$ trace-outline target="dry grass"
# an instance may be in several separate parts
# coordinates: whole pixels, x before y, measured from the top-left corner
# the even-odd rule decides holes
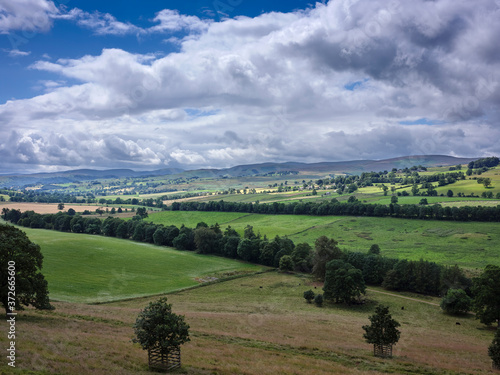
[[[305,302],[301,293],[310,288],[319,292],[307,279],[291,275],[272,273],[229,281],[175,294],[168,297],[174,311],[183,314],[191,327],[191,341],[182,347],[183,368],[180,373],[195,374],[373,374],[387,373],[410,374],[489,374],[490,362],[486,350],[494,334],[472,318],[457,318],[442,314],[438,307],[389,295],[369,293],[367,297],[371,302],[358,307],[328,306],[321,308]],[[55,303],[56,310],[49,312],[28,310],[18,317],[18,368],[62,374],[124,374],[147,373],[147,354],[129,341],[133,336],[132,325],[138,313],[151,299],[145,298],[102,305]],[[395,346],[394,359],[384,360],[373,357],[371,345],[366,344],[362,338],[362,325],[369,323],[367,317],[372,314],[376,304],[374,300],[389,305],[393,315],[402,325],[401,341]],[[6,335],[0,335],[1,347],[6,345]],[[6,324],[2,321],[0,331],[6,332]],[[438,299],[426,298],[426,302],[438,302]]]
[[[46,203],[15,202],[0,202],[0,212],[3,207],[10,209],[18,209],[23,212],[26,211],[34,211],[40,214],[53,214],[59,212],[57,203],[50,204]],[[105,209],[105,207],[94,206],[86,205],[68,204],[64,204],[64,210],[62,211],[66,211],[72,207],[76,212],[83,212],[84,210],[88,210],[93,213],[98,208]]]

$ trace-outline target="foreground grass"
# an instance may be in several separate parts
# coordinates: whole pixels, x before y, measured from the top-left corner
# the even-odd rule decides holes
[[[315,240],[322,235],[336,239],[344,250],[366,252],[373,243],[379,244],[384,256],[417,260],[421,258],[447,265],[458,265],[469,268],[482,268],[488,264],[500,265],[500,247],[500,234],[497,223],[436,221],[362,217],[334,216],[268,215],[237,213],[166,211],[152,214],[146,219],[156,223],[180,225],[195,227],[198,222],[203,221],[210,225],[219,223],[223,229],[229,225],[242,233],[247,224],[253,226],[255,231],[272,238],[277,235],[289,237],[296,243],[306,242],[313,245]]]
[[[319,292],[307,277],[273,273],[266,273],[168,295],[174,312],[183,314],[190,325],[191,341],[182,347],[183,369],[178,373],[193,374],[380,374],[387,373],[410,374],[487,374],[492,365],[486,352],[494,334],[471,317],[451,317],[441,313],[437,306],[369,291],[366,305],[350,307],[331,305],[320,308],[305,302],[301,293],[310,288]],[[90,305],[67,303],[55,303],[56,310],[51,312],[28,310],[18,316],[17,374],[148,374],[146,352],[130,342],[133,335],[132,326],[139,312],[152,298],[143,298],[102,305]],[[371,345],[364,343],[362,326],[369,323],[368,316],[372,314],[378,302],[388,305],[394,318],[401,323],[401,339],[395,347],[393,360],[374,359]],[[0,335],[0,345],[5,348],[7,335]],[[438,299],[416,296],[428,302],[437,303]],[[3,320],[0,325],[3,332],[8,328]],[[0,369],[10,373],[4,361]]]
[[[50,295],[51,299],[73,302],[98,302],[170,292],[200,284],[196,279],[206,276],[223,277],[228,274],[260,271],[262,267],[219,257],[200,255],[152,245],[107,237],[68,233],[36,229],[21,228],[32,241],[40,245],[44,257],[43,272],[49,284]]]

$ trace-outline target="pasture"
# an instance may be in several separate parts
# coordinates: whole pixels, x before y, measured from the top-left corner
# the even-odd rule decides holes
[[[454,317],[443,314],[437,305],[439,299],[419,296],[382,294],[379,289],[370,289],[366,295],[367,303],[361,306],[327,305],[321,308],[306,303],[302,296],[305,290],[312,289],[317,293],[321,291],[321,285],[311,283],[309,277],[272,272],[229,281],[167,295],[174,312],[183,315],[190,326],[191,342],[182,346],[183,367],[178,373],[203,375],[210,374],[232,375],[303,374],[383,374],[387,373],[436,375],[481,374],[491,373],[491,363],[486,351],[494,334],[471,316]],[[56,311],[37,311],[29,309],[18,316],[17,329],[21,334],[17,344],[17,374],[93,374],[152,374],[147,368],[147,353],[130,340],[134,336],[132,326],[138,314],[153,298],[143,298],[100,305],[90,305],[70,303],[54,303]],[[394,357],[388,361],[373,357],[372,346],[364,342],[362,326],[369,323],[368,316],[372,314],[377,303],[388,305],[394,318],[401,323],[401,339],[394,349]],[[7,347],[6,335],[0,335],[0,346]],[[3,360],[0,371],[12,373]],[[6,332],[7,322],[1,321],[0,328]],[[417,300],[404,299],[400,297],[412,297]]]
[[[147,221],[169,225],[195,227],[197,223],[202,221],[210,225],[218,223],[223,231],[229,225],[241,234],[247,225],[253,226],[254,231],[271,239],[276,235],[287,236],[296,243],[306,242],[312,245],[318,237],[325,235],[339,241],[340,247],[345,250],[366,252],[374,242],[379,245],[384,256],[415,260],[424,259],[446,265],[457,265],[467,268],[482,268],[488,264],[500,265],[500,250],[497,245],[500,241],[500,233],[497,223],[411,220],[405,219],[362,217],[332,216],[270,215],[239,213],[165,211],[148,215]]]
[[[21,228],[33,242],[39,244],[44,257],[43,272],[49,284],[50,298],[61,301],[91,303],[160,294],[198,285],[197,279],[208,277],[223,277],[237,273],[244,273],[260,271],[262,267],[220,257],[200,255],[190,252],[178,251],[170,248],[107,237],[68,233],[37,229]]]

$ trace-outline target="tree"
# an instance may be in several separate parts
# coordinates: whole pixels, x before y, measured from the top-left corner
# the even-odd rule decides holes
[[[41,271],[43,261],[43,257],[39,246],[30,241],[26,234],[22,231],[12,226],[0,224],[0,264],[2,277],[0,281],[0,299],[4,307],[7,314],[15,310],[23,310],[23,305],[26,306],[30,305],[38,309],[53,309],[49,302],[48,291],[48,285]],[[9,293],[13,291],[13,285],[15,285],[15,294]]]
[[[500,329],[497,329],[493,340],[488,349],[488,355],[489,355],[493,362],[493,367],[497,369],[500,369]]]
[[[399,341],[400,335],[400,331],[396,328],[401,325],[395,320],[392,317],[389,313],[389,308],[386,306],[380,305],[376,307],[375,314],[369,317],[371,324],[362,327],[365,332],[363,336],[367,342],[374,345],[375,353],[377,353],[377,347],[389,346],[391,347]]]
[[[305,298],[308,303],[311,303],[314,298],[315,298],[315,294],[312,290],[308,290],[303,293],[304,300]]]
[[[167,303],[167,298],[162,298],[157,301],[151,302],[144,310],[140,312],[133,327],[135,332],[136,337],[132,342],[139,343],[144,350],[158,350],[161,354],[165,355],[172,351],[180,349],[180,345],[190,341],[189,334],[189,326],[184,320],[184,316],[178,315],[172,312],[171,305]]]
[[[335,300],[336,303],[344,303],[351,304],[362,295],[366,293],[366,287],[361,270],[357,269],[350,264],[338,259],[334,259],[327,264],[326,269],[325,283],[323,288],[324,292],[324,298],[328,300]]]
[[[393,195],[392,197],[391,195],[391,203],[394,204],[398,203],[398,197]]]
[[[286,272],[293,271],[294,267],[294,264],[292,259],[290,255],[285,255],[283,256],[282,256],[279,262],[279,269],[282,271]]]
[[[454,194],[452,190],[448,190],[447,192],[447,196],[449,197],[453,197]]]
[[[312,267],[312,252],[311,254],[312,249],[310,245],[306,243],[299,243],[295,248],[291,254],[294,265],[295,270],[301,272],[310,272]]]
[[[314,301],[317,306],[320,307],[323,305],[324,299],[322,294],[319,294],[314,297]]]
[[[380,253],[380,248],[378,244],[372,244],[368,252],[368,254],[370,254],[379,255]]]
[[[444,312],[455,315],[456,314],[464,314],[468,313],[472,305],[472,300],[463,289],[449,289],[447,293],[443,298],[440,305]]]
[[[141,216],[139,217],[144,218],[148,217],[147,209],[144,207],[138,207],[136,211],[136,215]]]
[[[494,322],[500,323],[500,267],[493,265],[487,265],[482,274],[478,277],[473,279],[473,283],[472,292],[474,297],[473,310],[476,314],[476,318],[480,319],[481,323],[488,325]]]
[[[315,252],[313,258],[313,270],[312,272],[315,277],[321,280],[324,280],[326,271],[326,264],[330,261],[334,259],[338,259],[342,256],[342,252],[338,246],[338,242],[325,236],[320,236],[315,242]]]
[[[428,202],[426,198],[422,198],[419,203],[419,205],[428,205]]]

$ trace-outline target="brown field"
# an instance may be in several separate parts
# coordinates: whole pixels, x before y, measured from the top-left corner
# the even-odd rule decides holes
[[[206,286],[173,294],[168,297],[175,313],[183,314],[190,325],[191,341],[182,347],[183,368],[176,373],[191,374],[379,374],[385,373],[408,374],[490,374],[491,364],[486,350],[494,334],[472,317],[454,317],[443,314],[437,306],[422,302],[439,303],[439,299],[421,296],[405,295],[416,300],[403,299],[399,296],[368,292],[368,304],[351,307],[333,305],[320,308],[305,302],[301,293],[311,288],[317,293],[321,290],[304,277],[274,273],[268,273]],[[130,341],[133,337],[132,325],[138,313],[152,299],[138,299],[103,305],[93,305],[54,303],[56,310],[47,312],[28,310],[18,316],[17,368],[45,374],[125,374],[148,373],[146,352]],[[401,339],[394,349],[394,358],[385,360],[373,357],[372,346],[364,342],[362,325],[369,323],[367,317],[373,313],[377,302],[389,305],[394,318],[401,323]],[[6,347],[6,334],[1,334],[0,345]],[[6,333],[7,323],[2,321],[0,330]],[[0,370],[7,370],[4,358]]]

